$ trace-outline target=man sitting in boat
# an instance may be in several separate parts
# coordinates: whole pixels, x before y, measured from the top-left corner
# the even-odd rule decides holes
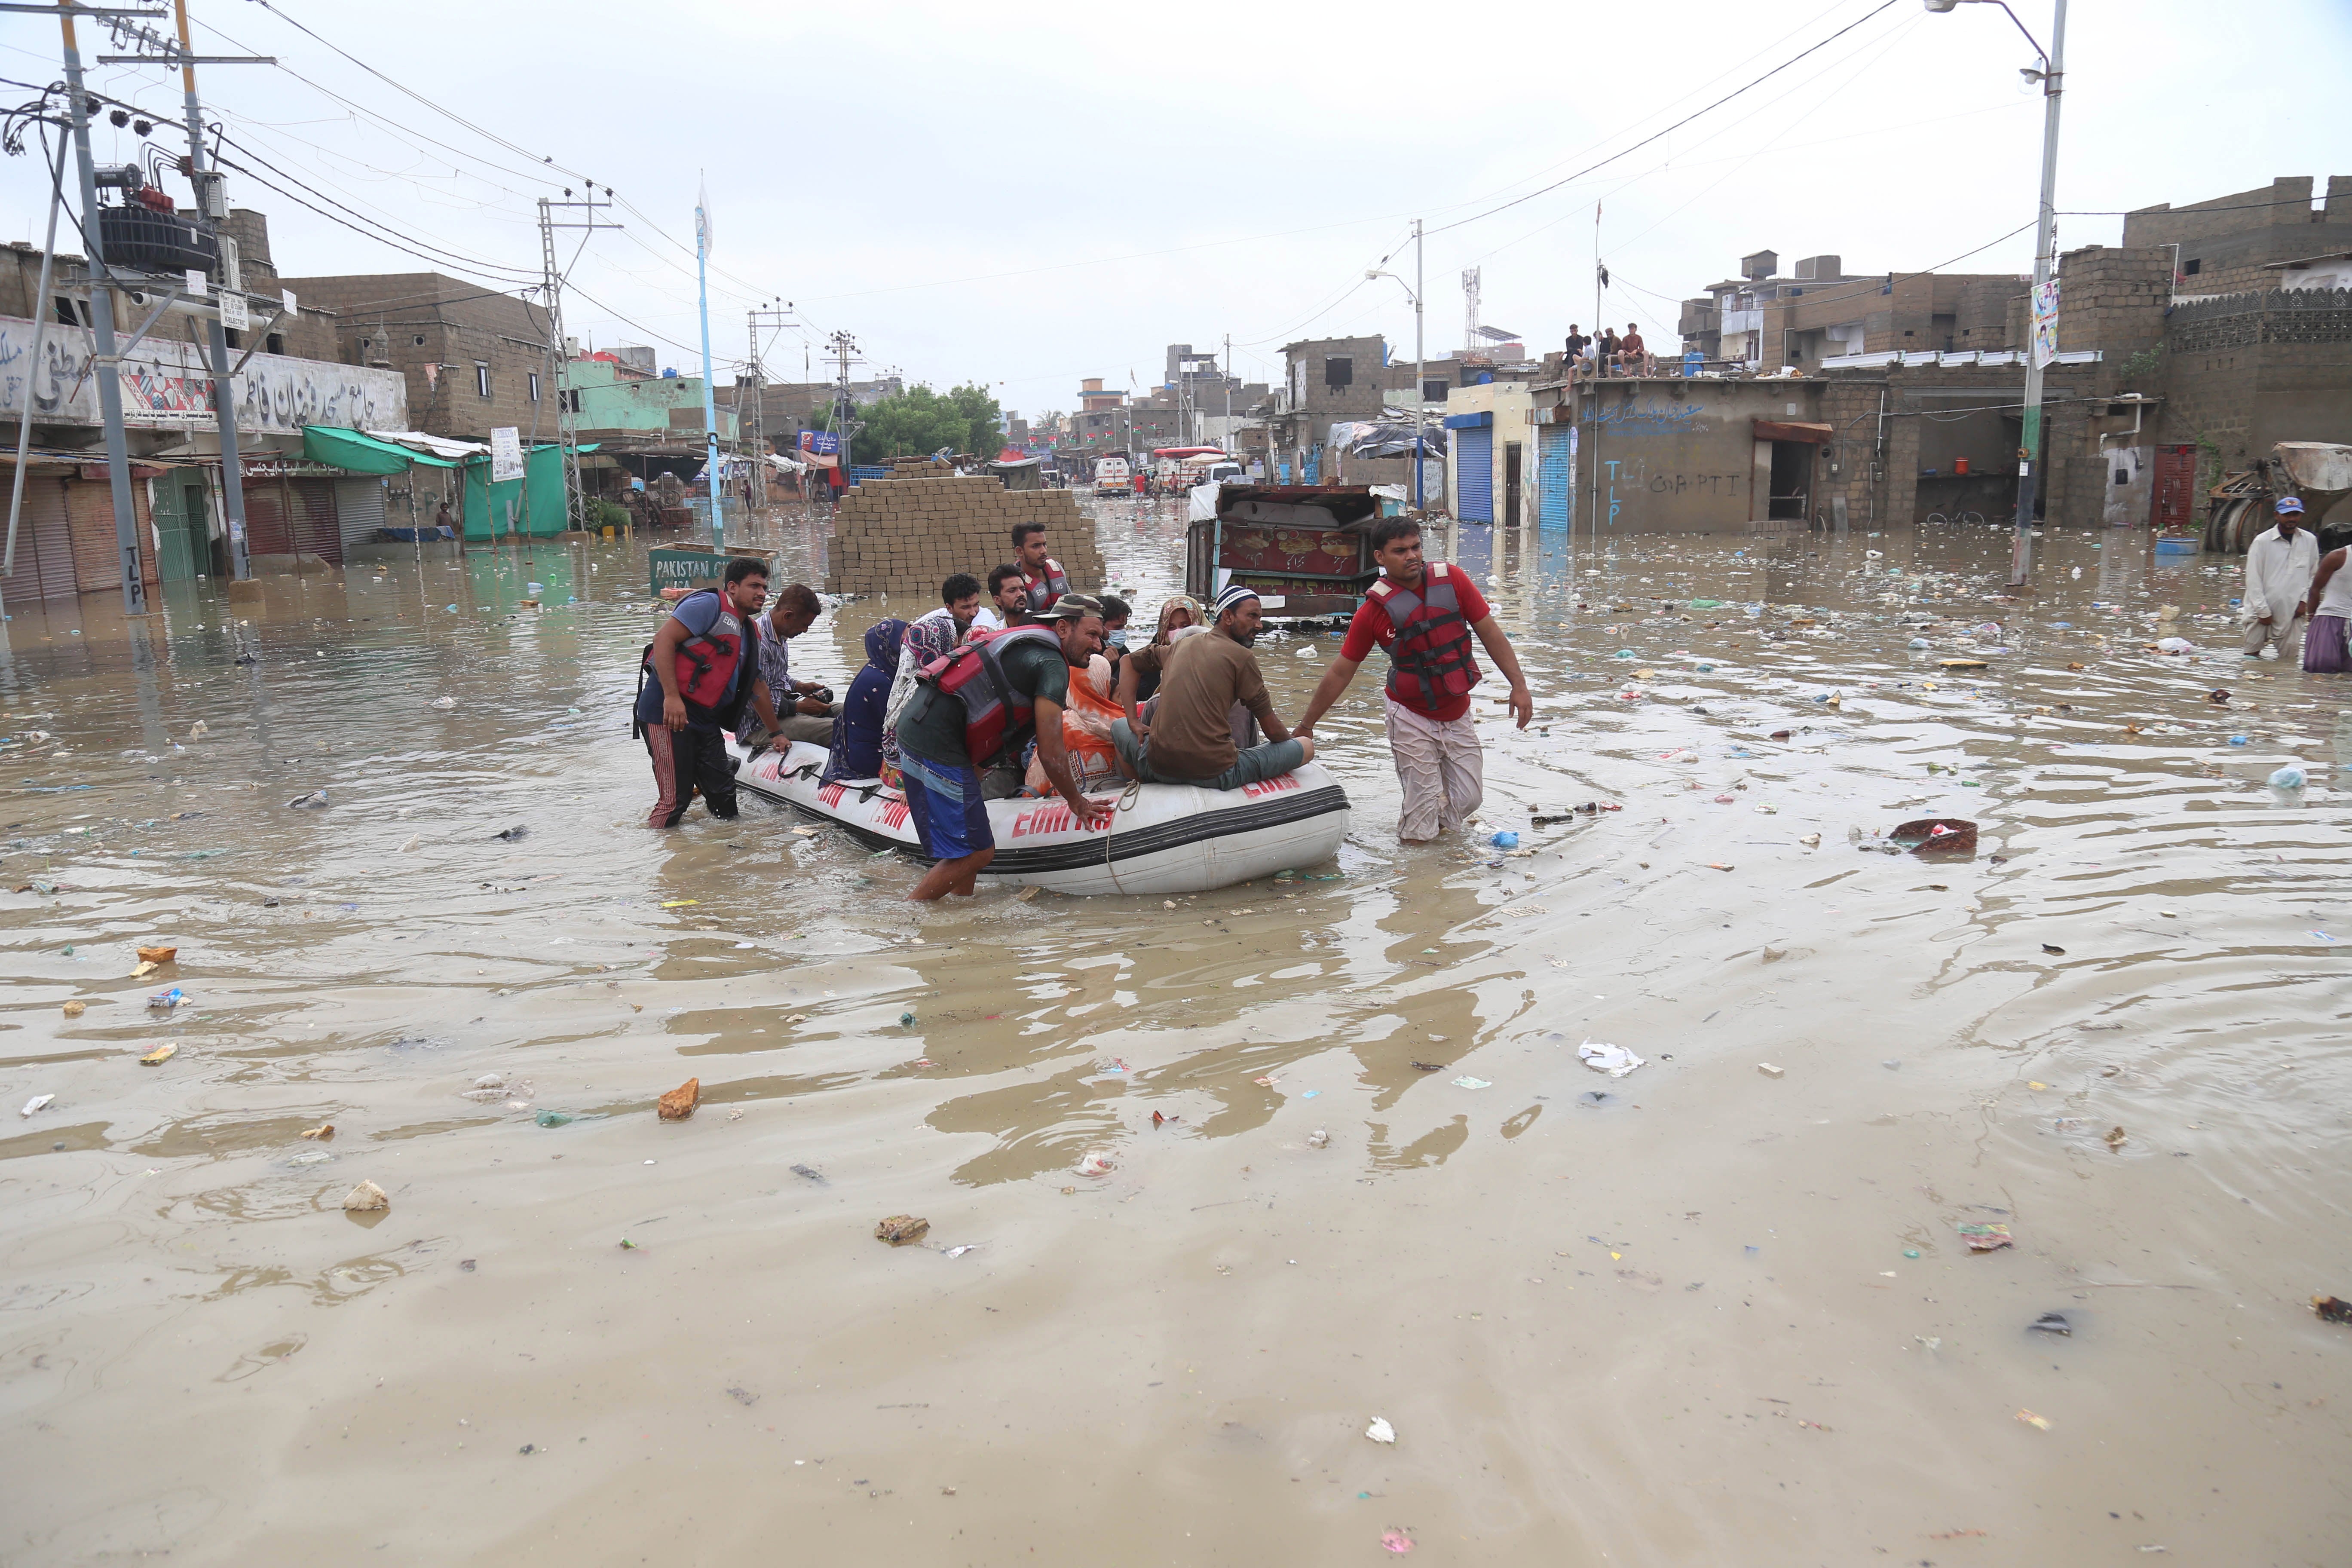
[[[1292,772],[1314,756],[1313,741],[1292,736],[1276,716],[1251,648],[1262,626],[1262,607],[1255,591],[1234,584],[1218,596],[1213,629],[1178,643],[1165,659],[1162,681],[1150,721],[1141,732],[1123,716],[1113,725],[1113,739],[1127,773],[1141,782],[1194,785],[1217,790],[1234,789]],[[1238,705],[1272,740],[1243,750],[1235,744],[1234,710]]]
[[[990,604],[980,612],[980,624],[990,630],[1018,624],[1028,617],[1028,597],[1026,582],[1019,566],[1006,563],[992,569],[987,579]]]
[[[812,589],[795,582],[779,591],[760,629],[759,673],[779,708],[783,739],[824,745],[829,742],[836,711],[830,690],[817,682],[795,680],[789,675],[790,640],[807,632],[823,612],[823,603]],[[767,726],[760,716],[752,712],[744,716],[736,734],[746,747],[755,747]]]
[[[981,583],[969,574],[958,573],[948,576],[941,584],[941,605],[916,618],[906,629],[897,670],[886,703],[882,746],[885,777],[895,783],[898,766],[896,724],[918,688],[917,679],[923,667],[945,656],[962,642],[981,613]]]
[[[1071,590],[1064,567],[1048,555],[1044,522],[1026,521],[1015,524],[1010,532],[1017,562],[1023,573],[1026,612],[1033,617],[1043,616],[1058,598]]]
[[[896,783],[895,769],[885,763],[882,751],[886,701],[898,663],[907,621],[887,617],[866,630],[864,640],[868,661],[853,680],[830,734],[828,758],[820,783],[881,778],[887,783]]]
[[[937,862],[908,895],[928,901],[952,893],[969,897],[995,852],[980,771],[1019,752],[1033,729],[1039,737],[1039,761],[1081,830],[1108,825],[1114,807],[1090,799],[1078,787],[1063,742],[1062,720],[1073,667],[1083,668],[1102,647],[1100,605],[1091,597],[1069,593],[1059,597],[1043,621],[973,636],[949,656],[928,667],[898,724],[903,790],[922,850]]]

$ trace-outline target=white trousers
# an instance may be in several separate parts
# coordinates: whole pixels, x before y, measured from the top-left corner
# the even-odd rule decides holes
[[[2290,617],[2275,616],[2269,624],[2250,618],[2245,624],[2243,651],[2249,655],[2258,655],[2266,644],[2276,648],[2281,660],[2288,659],[2294,637],[2307,623],[2299,613]]]
[[[1403,707],[1383,694],[1388,736],[1403,796],[1399,826],[1400,837],[1412,841],[1427,840],[1462,826],[1478,808],[1483,799],[1483,753],[1470,715],[1448,722],[1428,719]]]

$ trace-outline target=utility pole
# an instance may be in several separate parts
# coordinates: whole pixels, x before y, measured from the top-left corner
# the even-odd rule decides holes
[[[2067,0],[2055,0],[2053,41],[2041,79],[2046,100],[2034,276],[2032,323],[2039,327],[2042,310],[2053,284],[2055,268],[2054,190],[2063,85],[2063,60]],[[2042,463],[2043,365],[2035,331],[2029,331],[2011,587],[2027,584],[2032,565],[2032,531]],[[2050,348],[2055,353],[2056,321],[2049,322]]]
[[[1423,339],[1423,302],[1424,286],[1423,220],[1415,218],[1413,230],[1416,254],[1416,272],[1414,289],[1416,363],[1415,383],[1411,405],[1415,423],[1413,484],[1413,503],[1416,510],[1425,510],[1424,479],[1424,408],[1425,366]]]
[[[1589,447],[1591,506],[1588,524],[1588,534],[1598,544],[1602,519],[1601,512],[1601,463],[1598,447],[1600,430],[1597,380],[1604,370],[1601,348],[1602,293],[1606,273],[1601,258],[1601,203],[1595,201],[1595,322],[1592,345],[1594,372],[1591,384],[1587,385],[1582,402],[1588,436],[1583,445]]]
[[[100,64],[178,64],[183,75],[184,112],[190,150],[185,167],[194,194],[194,223],[215,238],[222,296],[244,296],[241,265],[232,259],[235,244],[220,232],[228,216],[223,177],[208,166],[204,143],[202,110],[195,81],[196,64],[276,64],[274,57],[196,56],[192,41],[184,0],[173,0],[177,38],[167,38],[132,17],[163,13],[72,7],[86,14],[103,15],[118,44],[127,38],[156,52],[150,54],[100,57]],[[221,462],[223,505],[230,545],[232,581],[250,581],[239,437],[236,423],[235,374],[253,351],[231,363],[226,322],[216,304],[208,310],[198,297],[194,314],[205,323],[206,342],[199,346],[211,384]],[[175,303],[183,290],[174,287],[169,303]],[[94,214],[86,214],[86,224],[98,222]]]
[[[772,322],[780,327],[789,323],[793,307],[789,301],[782,310],[771,308],[751,310],[747,313],[750,354],[749,386],[752,400],[751,458],[759,476],[756,493],[763,509],[767,493],[766,460],[768,443],[764,428],[764,364],[758,334],[762,324]],[[741,394],[738,395],[739,446],[743,436]]]
[[[1224,426],[1223,442],[1229,453],[1234,446],[1232,406],[1232,389],[1234,378],[1231,363],[1231,339],[1228,331],[1224,336],[1223,355],[1221,361],[1221,372],[1224,385]]]
[[[837,331],[827,340],[837,356],[837,379],[835,395],[835,422],[838,446],[835,457],[846,485],[852,466],[852,416],[854,402],[850,388],[849,369],[856,346],[853,336],[845,331]]]
[[[144,616],[150,612],[141,563],[130,479],[120,379],[120,363],[113,313],[113,279],[103,253],[88,121],[89,100],[86,96],[73,17],[78,7],[59,0],[63,62],[70,100],[70,120],[84,221],[83,229],[90,275],[90,310],[95,348],[93,361],[103,427],[126,616]]]
[[[543,289],[550,322],[550,359],[557,405],[557,436],[564,485],[563,509],[567,523],[575,528],[585,528],[583,487],[579,465],[576,394],[571,384],[572,359],[563,326],[561,293],[566,269],[559,268],[554,238],[556,229],[583,229],[583,247],[589,234],[600,229],[619,230],[623,226],[599,219],[599,209],[610,210],[610,186],[603,202],[594,197],[595,185],[590,182],[585,201],[572,201],[571,187],[563,187],[563,200],[538,199],[539,218],[542,247]],[[583,213],[584,221],[557,220],[556,210]],[[529,483],[530,454],[525,452],[525,490]]]

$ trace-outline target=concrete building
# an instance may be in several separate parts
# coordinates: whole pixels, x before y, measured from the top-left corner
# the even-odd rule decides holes
[[[1767,375],[1786,366],[1816,370],[1825,359],[1865,353],[2000,348],[2007,344],[2008,300],[2027,292],[2031,281],[2011,274],[1847,274],[1838,255],[1823,255],[1800,259],[1787,278],[1778,274],[1778,254],[1765,249],[1741,259],[1739,277],[1708,286],[1706,296],[1685,300],[1678,323],[1685,352],[1699,352],[1706,361]],[[1660,358],[1667,357],[1663,344],[1652,346]]]
[[[1500,377],[1451,389],[1446,395],[1443,423],[1450,439],[1445,462],[1445,494],[1452,499],[1452,514],[1461,521],[1498,523],[1515,527],[1533,518],[1526,504],[1534,453],[1534,398],[1529,379]]]
[[[280,280],[304,302],[331,312],[337,323],[335,356],[352,365],[392,370],[405,378],[412,428],[438,437],[487,442],[490,430],[503,426],[551,437],[556,427],[550,319],[539,304],[436,272],[294,277]]]

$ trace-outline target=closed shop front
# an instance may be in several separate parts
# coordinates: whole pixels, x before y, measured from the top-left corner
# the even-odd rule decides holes
[[[370,476],[334,480],[334,499],[339,517],[340,535],[346,549],[373,542],[379,530],[386,525],[385,483],[382,478]]]
[[[1494,519],[1494,434],[1491,425],[1456,429],[1454,433],[1456,450],[1457,518],[1465,521],[1491,522]]]
[[[338,566],[345,559],[336,497],[339,479],[350,478],[341,471],[317,465],[252,465],[247,468],[245,492],[248,531],[248,552],[256,558],[311,556]],[[280,569],[293,563],[289,559],[266,563],[262,569]]]
[[[13,573],[5,579],[5,593],[9,601],[74,597],[79,591],[65,497],[71,468],[33,466],[27,475],[17,533]],[[13,476],[11,469],[0,467],[0,475]]]

